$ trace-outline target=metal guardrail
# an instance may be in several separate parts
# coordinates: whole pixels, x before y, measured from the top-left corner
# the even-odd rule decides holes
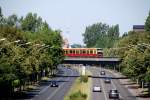
[[[87,58],[73,57],[67,57],[63,60],[70,61],[120,61],[121,59],[116,57],[112,58],[114,57],[110,57],[98,58]]]

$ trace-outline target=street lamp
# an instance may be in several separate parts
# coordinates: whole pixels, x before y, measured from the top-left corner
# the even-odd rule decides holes
[[[3,45],[5,45],[5,46],[9,45],[13,43],[17,43],[21,41],[20,40],[16,40],[16,41],[11,42]],[[0,38],[0,42],[2,39],[2,41],[6,39],[3,39],[5,38],[1,39]],[[0,48],[0,52],[2,49],[3,48]]]
[[[46,48],[53,48],[55,46],[46,45],[45,44],[41,45],[41,48],[39,50],[39,51]]]
[[[33,42],[27,42],[27,43],[19,45],[20,46],[31,44]]]
[[[6,40],[6,38],[2,38],[1,40],[0,38],[0,41],[2,41]]]
[[[21,41],[22,40],[18,40],[5,44],[8,45],[9,45],[13,43],[17,43]]]
[[[150,48],[150,44],[143,43],[141,44],[137,44],[143,46]]]

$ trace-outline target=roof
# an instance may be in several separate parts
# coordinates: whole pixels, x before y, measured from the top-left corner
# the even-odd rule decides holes
[[[133,29],[144,29],[144,25],[133,25]]]

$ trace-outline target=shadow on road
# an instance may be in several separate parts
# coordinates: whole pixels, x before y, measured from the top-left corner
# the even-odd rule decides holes
[[[90,75],[87,77],[96,78],[105,78],[118,79],[128,79],[128,77],[114,77],[108,76],[110,77],[106,76],[96,76]],[[55,75],[55,77],[80,77],[80,75],[72,75],[74,76],[66,75]]]
[[[105,78],[118,79],[128,79],[128,77],[114,77],[108,76],[110,77],[106,76],[90,76],[88,77],[97,78]]]

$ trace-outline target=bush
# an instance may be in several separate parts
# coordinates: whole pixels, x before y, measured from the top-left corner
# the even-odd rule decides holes
[[[87,96],[87,94],[85,94],[80,91],[76,92],[72,94],[69,96],[70,100],[86,100]]]
[[[50,79],[47,77],[43,77],[42,76],[41,81],[48,81]]]
[[[82,82],[87,83],[88,81],[88,76],[81,76],[80,78],[80,82]]]

